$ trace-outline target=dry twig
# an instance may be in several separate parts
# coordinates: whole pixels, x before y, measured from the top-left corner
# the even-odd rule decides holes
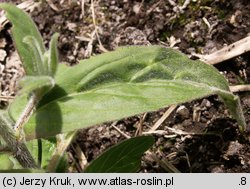
[[[136,136],[140,136],[142,134],[142,130],[143,124],[146,118],[147,114],[148,113],[144,113],[142,117],[141,117],[138,126],[137,124],[137,129],[135,135]]]
[[[105,46],[103,46],[99,36],[97,24],[96,26],[96,20],[95,13],[94,4],[93,0],[91,0],[91,5],[92,19],[95,29],[95,34],[97,38],[99,44],[100,50],[102,50],[104,52],[108,52],[108,50],[103,47]]]
[[[183,131],[178,129],[178,130],[173,128],[167,127],[166,126],[166,130],[159,130],[144,132],[141,134],[148,135],[154,134],[161,135],[169,135],[170,132],[175,134],[176,135],[172,135],[170,136],[175,137],[177,135],[197,135],[197,133],[192,133]],[[167,130],[169,131],[166,131]]]
[[[131,137],[122,131],[117,127],[116,128],[117,121],[113,122],[111,126],[119,133],[125,137],[127,139],[131,138]]]
[[[14,99],[16,97],[10,96],[0,96],[0,101],[6,101],[7,102]]]
[[[148,132],[152,132],[158,129],[160,125],[164,122],[175,109],[177,106],[178,105],[173,105],[171,106],[170,106],[167,110],[162,116],[153,126]]]
[[[85,155],[78,144],[75,145],[77,146],[72,145],[72,148],[74,151],[78,160],[80,161],[78,162],[80,163],[76,164],[76,166],[78,170],[78,172],[82,172],[88,165],[88,163],[87,159]]]
[[[232,92],[236,92],[234,93],[239,92],[243,92],[250,91],[250,85],[236,85],[234,86],[230,86],[230,91]]]
[[[87,57],[91,56],[93,49],[93,45],[94,37],[96,32],[94,30],[90,35],[90,39],[88,43],[87,48],[84,54],[85,57]]]
[[[84,17],[85,11],[84,12],[85,4],[85,0],[81,0],[81,9],[82,13],[81,11],[81,16]]]
[[[59,10],[53,2],[52,0],[46,0],[46,1],[48,4],[54,11],[59,12]]]
[[[250,51],[250,36],[248,36],[230,45],[228,45],[217,51],[211,54],[207,55],[193,54],[195,56],[199,58],[200,58],[200,60],[212,65],[217,64],[224,61],[240,55],[249,51]]]
[[[151,159],[156,162],[165,170],[170,173],[179,173],[181,172],[168,161],[166,159],[162,160],[158,158],[158,156],[154,153],[147,151],[146,154],[147,159]]]

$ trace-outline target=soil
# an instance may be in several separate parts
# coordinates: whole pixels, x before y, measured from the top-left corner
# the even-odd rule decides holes
[[[55,1],[49,0],[28,11],[36,23],[45,41],[46,47],[52,34],[56,32],[60,33],[59,44],[60,60],[70,65],[77,64],[81,59],[85,59],[91,56],[113,50],[119,46],[130,45],[158,45],[175,48],[188,55],[194,53],[206,54],[211,53],[221,48],[226,44],[230,44],[250,34],[250,0],[193,0],[189,1],[179,0],[89,0],[82,1],[78,0],[67,0]],[[243,133],[239,132],[237,123],[233,120],[222,102],[215,96],[179,105],[161,125],[159,129],[167,131],[164,135],[160,134],[155,135],[156,143],[150,150],[156,154],[160,161],[156,162],[144,155],[140,172],[168,172],[161,164],[167,161],[177,168],[180,172],[197,172],[201,173],[212,172],[234,172],[250,172],[250,92],[237,93],[240,97],[247,124],[247,131]],[[84,158],[88,162],[94,159],[105,150],[120,141],[125,139],[124,135],[113,128],[114,124],[124,133],[132,137],[137,134],[136,129],[140,126],[144,132],[155,124],[167,109],[167,107],[156,112],[151,112],[110,123],[103,124],[79,131],[75,140],[70,146],[67,153],[70,166],[69,172],[80,172],[86,165]],[[1,28],[0,35],[0,96],[14,97],[17,91],[16,82],[23,74],[22,67],[10,36],[10,24],[6,24]],[[221,63],[215,66],[227,79],[231,85],[246,84],[250,82],[250,52]],[[167,132],[169,127],[184,133],[181,134]],[[0,102],[2,108],[6,107],[9,102],[5,99]],[[25,1],[17,0],[8,2],[19,4]],[[91,10],[94,5],[94,12]],[[185,7],[185,2],[189,2]]]

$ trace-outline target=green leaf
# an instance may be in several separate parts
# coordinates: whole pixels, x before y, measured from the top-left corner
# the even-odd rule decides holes
[[[31,92],[39,90],[41,94],[42,95],[46,93],[54,87],[55,83],[54,79],[52,77],[48,76],[26,76],[20,80],[19,83],[22,88],[20,92],[22,94],[30,94]]]
[[[45,64],[44,60],[43,53],[40,48],[38,41],[32,36],[26,36],[23,40],[23,42],[27,44],[29,47],[30,53],[32,57],[33,63],[33,67],[34,73],[36,73],[38,75],[48,75],[47,72],[48,74],[47,66],[43,64]]]
[[[56,167],[55,172],[58,173],[64,173],[68,171],[69,166],[68,162],[67,155],[68,154],[64,153],[59,160],[59,161]]]
[[[44,55],[45,49],[44,45],[42,39],[42,38],[36,26],[33,21],[27,13],[18,8],[14,5],[6,3],[0,3],[0,8],[6,11],[6,16],[11,22],[13,26],[12,29],[12,36],[14,40],[17,49],[23,63],[23,65],[27,75],[37,75],[37,71],[34,65],[33,60],[32,53],[30,53],[30,50],[29,45],[23,42],[24,38],[28,36],[31,36],[36,39],[37,42],[40,50]]]
[[[231,113],[233,117],[237,120],[239,127],[240,131],[245,131],[246,127],[246,124],[242,109],[240,102],[240,100],[238,96],[234,95],[231,94],[233,93],[228,93],[224,91],[218,91],[217,93],[222,99],[227,106],[227,107]]]
[[[76,135],[76,131],[74,132],[70,132],[65,134],[61,134],[56,136],[57,141],[57,145],[55,150],[46,169],[47,169],[47,172],[65,172],[68,166],[66,157],[66,153],[65,153],[69,145],[75,136]]]
[[[12,169],[14,166],[14,164],[12,160],[10,159],[13,158],[10,154],[5,153],[4,155],[4,153],[0,153],[0,161],[1,163],[0,170]]]
[[[54,76],[56,72],[59,61],[58,59],[57,42],[59,35],[58,33],[57,33],[53,35],[51,39],[49,48],[48,57],[48,66],[49,74],[50,76]]]
[[[27,142],[26,144],[30,152],[38,164],[40,158],[41,160],[41,167],[42,169],[46,169],[56,148],[56,143],[48,140],[43,140],[42,138],[40,146],[41,148],[42,149],[39,149],[39,141],[37,140],[32,140]],[[41,151],[39,154],[39,150],[42,150]],[[41,157],[38,156],[42,155],[41,156]]]
[[[236,96],[229,92],[228,84],[224,77],[213,67],[198,61],[191,60],[183,54],[173,49],[168,49],[157,46],[146,47],[144,46],[134,46],[130,47],[120,48],[116,51],[107,53],[82,61],[77,65],[73,67],[68,67],[64,65],[60,65],[55,76],[56,85],[42,100],[35,114],[25,126],[26,139],[29,140],[35,138],[53,136],[59,133],[63,133],[98,124],[108,121],[115,120],[149,111],[154,111],[173,104],[178,104],[216,94],[220,95],[225,102],[232,114],[241,126],[245,128],[245,123],[240,104]],[[22,96],[16,99],[10,107],[9,111],[12,117],[16,120],[20,112],[17,110],[23,105],[26,98]]]
[[[154,143],[154,138],[151,136],[139,136],[141,137],[137,137],[129,139],[128,139],[112,147],[99,156],[99,157],[92,161],[90,165],[86,168],[85,172],[90,173],[129,173],[136,172],[139,170],[141,163],[141,157],[145,151],[147,151]]]

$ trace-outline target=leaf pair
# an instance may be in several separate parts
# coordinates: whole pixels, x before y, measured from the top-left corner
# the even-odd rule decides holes
[[[26,93],[36,92],[38,96],[42,97],[45,94],[52,88],[53,88],[55,83],[53,78],[56,72],[58,63],[57,40],[59,35],[57,33],[53,35],[51,39],[50,44],[48,51],[46,51],[41,35],[38,30],[34,23],[28,14],[17,8],[13,5],[5,3],[1,3],[0,8],[6,10],[6,17],[11,21],[13,25],[12,30],[12,36],[14,40],[16,48],[23,63],[26,75],[20,82],[23,89],[21,92]]]
[[[6,11],[6,16],[11,22],[13,26],[12,29],[12,36],[14,40],[16,48],[23,63],[24,68],[27,76],[31,76],[30,75],[34,76],[43,75],[54,76],[57,67],[58,61],[57,44],[58,34],[54,34],[51,40],[49,49],[47,52],[43,42],[43,40],[41,35],[34,23],[28,14],[17,8],[13,5],[6,3],[1,3],[0,8]]]
[[[50,43],[49,50],[45,52],[45,47],[43,47],[43,42],[41,45],[39,42],[35,37],[31,36],[25,36],[23,39],[23,46],[24,48],[24,43],[26,43],[30,52],[29,56],[30,56],[33,64],[29,65],[31,66],[26,66],[27,75],[31,75],[38,76],[40,75],[43,76],[45,75],[53,77],[55,75],[58,63],[58,62],[57,41],[59,36],[57,33],[52,36]],[[21,54],[21,51],[19,51],[19,54]],[[24,53],[23,56],[25,55]]]

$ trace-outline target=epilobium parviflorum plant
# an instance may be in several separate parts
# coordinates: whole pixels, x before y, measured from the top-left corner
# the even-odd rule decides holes
[[[172,104],[178,104],[216,94],[225,102],[232,116],[236,119],[241,130],[245,130],[245,123],[238,96],[231,94],[227,81],[215,68],[202,62],[190,60],[187,56],[173,49],[156,46],[132,46],[119,48],[115,51],[106,53],[81,61],[78,65],[71,67],[58,63],[57,40],[58,34],[53,35],[50,42],[49,49],[45,48],[41,35],[31,18],[23,11],[10,4],[2,3],[0,7],[6,12],[6,16],[12,24],[12,35],[15,45],[23,64],[26,75],[19,82],[21,89],[6,110],[0,110],[0,139],[1,150],[0,154],[1,170],[16,171],[25,171],[64,172],[67,168],[67,161],[65,157],[65,151],[78,129],[85,128],[108,121],[117,120],[130,116],[150,111],[154,111]],[[91,163],[85,172],[136,172],[140,167],[140,159],[142,155],[154,142],[153,136],[142,136],[129,139],[113,147]]]

